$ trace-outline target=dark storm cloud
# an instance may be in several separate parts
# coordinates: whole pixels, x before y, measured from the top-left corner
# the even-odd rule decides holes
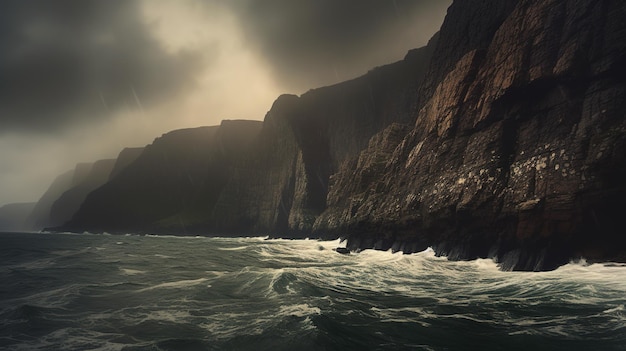
[[[307,0],[244,0],[228,2],[239,18],[249,45],[260,51],[272,67],[275,74],[282,82],[292,87],[305,87],[309,85],[348,78],[363,73],[374,65],[387,63],[401,58],[407,50],[424,44],[439,27],[451,0]]]
[[[173,54],[166,52],[141,20],[139,1],[117,0],[5,0],[0,2],[0,133],[9,130],[43,130],[64,126],[77,120],[91,120],[109,116],[121,107],[151,104],[172,96],[190,87],[195,72],[199,69],[200,61],[198,55],[190,52]]]

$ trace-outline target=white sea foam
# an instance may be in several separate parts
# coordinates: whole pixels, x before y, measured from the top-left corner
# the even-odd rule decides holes
[[[119,268],[123,275],[133,275],[144,274],[147,272],[145,271],[140,270],[125,268]]]
[[[154,254],[155,257],[170,259],[174,257],[171,256],[162,254]]]
[[[622,304],[610,309],[605,310],[601,313],[606,313],[606,314],[618,312],[624,311],[624,305]]]
[[[152,290],[156,289],[167,288],[185,288],[197,285],[202,283],[208,280],[207,278],[201,278],[193,280],[184,280],[169,282],[162,283],[152,286],[138,290],[136,292],[143,292]]]
[[[321,314],[320,308],[308,305],[309,304],[295,304],[293,305],[289,305],[281,306],[277,314],[279,316],[286,316],[305,317],[313,315],[317,315]]]

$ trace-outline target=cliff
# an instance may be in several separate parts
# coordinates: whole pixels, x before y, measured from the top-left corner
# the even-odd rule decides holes
[[[97,161],[92,164],[79,164],[74,172],[72,186],[56,199],[50,208],[49,226],[57,226],[69,221],[82,204],[88,194],[108,181],[112,170],[116,163],[116,159],[107,159]]]
[[[5,232],[12,231],[19,231],[30,230],[30,229],[26,222],[27,218],[34,208],[37,203],[11,203],[0,207],[0,232],[5,231]]]
[[[426,47],[410,51],[402,61],[374,69],[361,77],[331,86],[312,90],[299,97],[292,95],[284,95],[278,98],[265,118],[262,131],[250,154],[241,159],[223,191],[208,221],[208,234],[252,235],[265,234],[286,237],[301,237],[310,236],[314,221],[325,210],[329,179],[342,165],[361,151],[373,135],[391,123],[413,123],[415,111],[420,102],[418,88],[425,75],[436,41],[436,37]]]
[[[626,206],[626,160],[624,145],[626,137],[626,6],[618,0],[466,0],[453,3],[439,33],[424,48],[413,50],[401,61],[374,69],[357,79],[309,91],[301,96],[283,95],[276,100],[263,122],[226,121],[220,126],[173,131],[155,140],[105,184],[89,194],[71,221],[59,229],[77,231],[146,232],[215,235],[268,235],[280,237],[347,237],[349,249],[377,248],[415,252],[430,247],[452,259],[495,258],[505,270],[549,270],[581,256],[591,261],[626,261],[626,237],[621,235],[620,216]]]
[[[231,171],[229,164],[245,151],[260,129],[262,122],[250,121],[225,121],[219,126],[178,130],[165,134],[146,147],[136,159],[102,186],[89,194],[71,221],[56,229],[73,231],[112,232],[156,232],[185,233],[189,230],[194,231],[203,226],[206,215],[212,208]]]
[[[65,192],[78,185],[88,176],[93,163],[78,163],[73,169],[62,174],[57,177],[38,201],[28,216],[25,221],[27,230],[41,230],[45,228],[61,224],[64,221],[55,220],[51,215],[51,210],[54,204]]]
[[[460,11],[468,2],[457,1],[451,7],[441,32],[440,43],[455,43],[459,35],[479,36],[478,44],[446,48],[446,56],[458,58],[451,69],[442,69],[437,61],[432,62],[427,81],[433,87],[431,96],[418,113],[415,125],[409,131],[393,125],[372,139],[360,156],[335,175],[328,199],[328,209],[314,224],[319,233],[331,232],[348,237],[348,247],[355,249],[372,247],[413,252],[433,246],[436,252],[454,259],[495,258],[503,269],[537,270],[552,269],[578,256],[593,260],[626,260],[626,238],[622,235],[620,215],[626,204],[625,101],[626,28],[624,3],[620,1],[586,1],[566,2],[556,1],[511,1],[509,6],[499,1],[475,1],[475,7]],[[463,34],[449,28],[458,27],[465,17],[495,9],[500,6],[505,18],[497,27],[479,24]],[[441,55],[439,46],[434,58]]]
[[[134,148],[124,148],[119,154],[116,160],[112,170],[111,170],[109,178],[111,179],[115,177],[125,169],[137,159],[145,149],[142,147],[136,147]]]

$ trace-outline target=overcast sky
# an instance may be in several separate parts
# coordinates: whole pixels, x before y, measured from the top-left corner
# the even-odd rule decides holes
[[[358,76],[376,66],[400,60],[409,49],[423,46],[439,27],[452,0],[85,0],[2,0],[0,4],[0,205],[12,202],[36,201],[56,176],[79,162],[115,157],[123,147],[143,146],[164,132],[180,128],[219,124],[222,119],[262,119],[276,97],[283,93],[301,94],[312,88],[331,84]]]

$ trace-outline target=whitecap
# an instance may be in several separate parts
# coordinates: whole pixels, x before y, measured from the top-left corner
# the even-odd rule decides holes
[[[166,255],[160,254],[154,254],[155,257],[164,258],[172,258],[174,257]]]
[[[282,316],[307,317],[311,315],[320,315],[321,313],[320,308],[308,305],[309,304],[296,304],[292,305],[281,306],[279,310],[277,316]]]
[[[609,309],[603,311],[602,313],[608,314],[611,313],[622,311],[624,311],[624,305],[619,305],[619,306]]]
[[[146,271],[138,270],[134,269],[122,268],[121,267],[119,268],[123,275],[133,275],[142,274],[146,273]]]
[[[136,292],[141,292],[148,291],[161,288],[184,288],[194,286],[202,283],[208,280],[207,278],[201,278],[193,280],[183,280],[163,283],[152,286],[138,290]]]

